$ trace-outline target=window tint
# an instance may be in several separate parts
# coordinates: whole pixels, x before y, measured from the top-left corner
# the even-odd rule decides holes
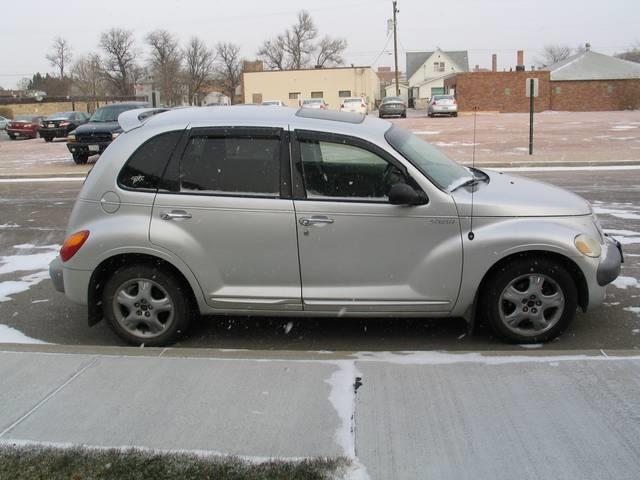
[[[396,183],[405,181],[403,174],[386,161],[377,155],[363,148],[346,144],[312,140],[301,140],[300,145],[303,174],[308,199],[330,198],[335,199],[374,201],[386,201],[389,189]]]
[[[280,139],[276,137],[217,137],[197,136],[191,138],[181,161],[180,170],[181,191],[220,194],[261,195],[275,196],[279,195],[280,161]]]
[[[158,135],[144,143],[130,158],[125,166],[121,171],[118,178],[119,185],[125,188],[145,190],[157,190],[164,170],[166,165],[169,160],[182,133],[181,131],[175,131]]]

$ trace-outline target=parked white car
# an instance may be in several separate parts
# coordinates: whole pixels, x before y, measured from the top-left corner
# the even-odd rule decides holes
[[[9,120],[4,117],[0,116],[0,130],[6,130],[8,122],[8,121]]]
[[[301,107],[304,108],[327,109],[328,105],[323,98],[314,98],[310,99],[306,99],[302,100]]]
[[[350,97],[344,99],[340,105],[339,110],[345,112],[359,113],[367,116],[369,110],[367,103],[365,99],[361,97]]]

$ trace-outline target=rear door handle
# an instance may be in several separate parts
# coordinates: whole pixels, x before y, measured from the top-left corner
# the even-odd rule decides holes
[[[163,212],[160,214],[160,218],[164,220],[181,219],[188,219],[192,218],[192,215],[186,211],[182,210],[173,210],[169,212]]]
[[[314,216],[309,218],[300,218],[299,223],[303,226],[333,224],[334,220],[324,216]]]

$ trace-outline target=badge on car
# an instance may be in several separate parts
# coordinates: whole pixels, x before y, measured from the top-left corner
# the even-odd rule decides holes
[[[97,145],[89,145],[88,148],[89,151],[94,152],[98,152],[99,150],[99,146]]]

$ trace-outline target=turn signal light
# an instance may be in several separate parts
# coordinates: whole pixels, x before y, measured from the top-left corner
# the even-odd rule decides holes
[[[63,262],[65,262],[72,258],[83,245],[86,241],[89,236],[89,230],[84,230],[75,233],[68,237],[65,241],[60,251],[60,256]]]

